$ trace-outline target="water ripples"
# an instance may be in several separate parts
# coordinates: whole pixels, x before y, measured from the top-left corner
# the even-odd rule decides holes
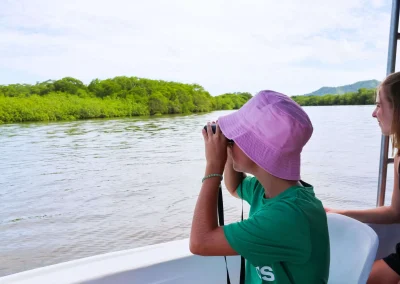
[[[12,124],[0,126],[0,205],[0,253],[0,276],[38,267],[93,255],[185,238],[189,236],[192,215],[204,172],[204,144],[201,132],[203,124],[231,111],[222,111],[213,113],[185,116],[77,121],[73,122]],[[314,134],[308,145],[304,148],[302,178],[315,186],[315,192],[326,206],[362,208],[375,206],[380,140],[380,133],[375,121],[370,118],[373,106],[346,106],[340,107],[313,107],[305,108],[314,123]],[[225,223],[240,221],[242,201],[230,196],[224,188]],[[388,179],[388,197],[393,175],[389,166]],[[248,205],[244,201],[244,212],[247,217]]]

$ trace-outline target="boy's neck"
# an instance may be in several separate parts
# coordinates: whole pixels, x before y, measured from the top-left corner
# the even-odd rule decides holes
[[[265,191],[265,197],[268,198],[272,198],[278,195],[286,190],[291,187],[296,185],[300,185],[302,184],[298,181],[292,181],[281,179],[270,174],[262,170],[254,174],[257,179],[262,185]]]

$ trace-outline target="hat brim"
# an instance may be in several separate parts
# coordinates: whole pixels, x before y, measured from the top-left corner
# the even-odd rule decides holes
[[[272,175],[285,180],[300,180],[300,153],[293,153],[291,154],[287,153],[283,154],[277,149],[275,149],[269,145],[266,145],[266,141],[262,141],[251,131],[246,126],[246,120],[242,115],[240,110],[235,112],[218,118],[218,123],[222,132],[227,139],[233,140],[238,147],[254,162],[263,169]]]

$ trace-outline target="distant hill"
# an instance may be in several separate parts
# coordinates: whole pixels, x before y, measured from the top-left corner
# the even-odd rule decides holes
[[[316,96],[320,96],[328,94],[342,94],[352,92],[356,92],[360,89],[362,88],[371,89],[375,88],[381,83],[377,80],[367,80],[365,81],[360,81],[350,85],[346,85],[337,87],[323,87],[311,93],[307,94],[305,94],[305,96],[309,96],[313,95]]]

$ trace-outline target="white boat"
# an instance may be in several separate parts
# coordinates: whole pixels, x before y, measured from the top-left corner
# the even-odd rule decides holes
[[[224,257],[205,257],[194,255],[189,251],[189,240],[185,239],[150,246],[99,255],[25,271],[0,278],[0,284],[70,284],[77,283],[94,284],[145,283],[204,284],[223,283],[227,282],[226,266]],[[385,225],[365,224],[344,216],[335,214],[328,214],[328,222],[331,246],[331,262],[329,279],[328,284],[342,284],[365,283],[374,260],[381,258],[395,251],[395,246],[400,240],[400,224]],[[399,5],[400,0],[393,0],[390,31],[388,56],[387,75],[395,71],[396,52],[398,35]],[[387,165],[394,160],[388,158],[389,137],[382,136],[377,197],[377,206],[384,205],[386,182]],[[228,256],[227,263],[231,284],[239,284],[240,266],[240,256]]]
[[[205,283],[210,284],[227,283],[225,261],[223,257],[204,257],[191,254],[189,250],[189,243],[188,239],[176,241],[94,256],[35,269],[6,276],[0,279],[0,284],[70,284],[74,283],[95,284],[132,284],[145,283],[158,284],[162,283],[169,284]],[[374,260],[392,252],[400,234],[400,225],[366,225],[345,216],[334,214],[329,214],[329,227],[331,238],[331,267],[329,284],[358,283],[365,283]],[[228,256],[227,260],[231,284],[239,284],[240,256]],[[378,235],[380,240],[378,250]]]

